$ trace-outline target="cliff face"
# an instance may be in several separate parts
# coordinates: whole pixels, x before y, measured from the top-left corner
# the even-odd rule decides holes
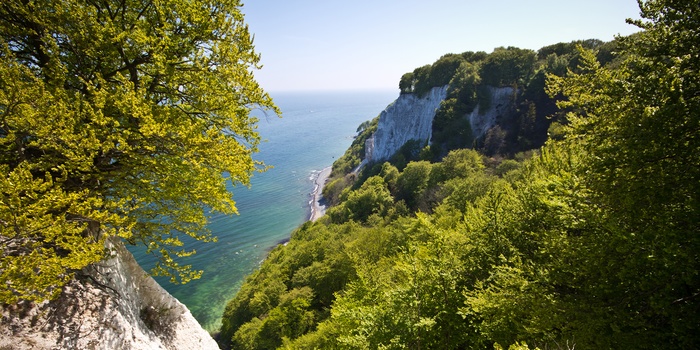
[[[422,99],[414,94],[401,94],[394,103],[390,105],[380,114],[377,129],[373,136],[366,141],[365,159],[369,162],[387,160],[403,146],[408,140],[416,140],[425,141],[430,140],[432,129],[432,124],[436,111],[447,94],[447,86],[432,88]]]
[[[83,276],[70,282],[57,300],[40,304],[24,303],[0,307],[2,316],[0,332],[0,348],[21,349],[190,349],[218,349],[217,344],[197,322],[186,307],[168,293],[140,267],[120,241],[109,241],[106,246],[111,252],[111,257],[83,271]]]
[[[477,139],[482,137],[502,119],[512,112],[512,103],[514,91],[513,87],[488,87],[491,102],[489,108],[482,110],[478,104],[472,112],[467,115],[472,132],[473,138]]]
[[[433,88],[425,97],[420,98],[413,94],[403,94],[380,114],[376,132],[365,142],[365,158],[362,164],[387,160],[392,156],[409,140],[430,141],[432,132],[432,125],[436,112],[447,95],[448,86]],[[488,87],[491,104],[485,109],[478,105],[473,111],[465,116],[469,121],[474,139],[482,138],[487,132],[501,121],[508,118],[513,112],[513,101],[514,89],[510,87]]]

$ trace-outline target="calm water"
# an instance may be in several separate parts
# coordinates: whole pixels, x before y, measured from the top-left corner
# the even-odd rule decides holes
[[[375,117],[398,96],[398,91],[368,91],[364,92],[279,93],[271,95],[284,114],[282,118],[255,113],[260,117],[259,132],[264,141],[260,146],[260,151],[254,158],[274,167],[264,173],[256,173],[251,181],[251,188],[242,187],[230,188],[239,210],[239,216],[214,216],[208,227],[219,239],[217,243],[195,243],[189,246],[197,250],[197,254],[187,259],[186,263],[194,265],[195,269],[205,270],[202,278],[184,285],[172,285],[164,279],[158,280],[162,286],[187,306],[203,327],[211,332],[217,330],[226,303],[240,287],[245,276],[253,271],[265,257],[269,249],[288,238],[292,230],[308,219],[310,195],[313,189],[313,176],[322,169],[331,165],[350,145],[358,125]],[[154,262],[134,249],[137,260],[148,270]]]

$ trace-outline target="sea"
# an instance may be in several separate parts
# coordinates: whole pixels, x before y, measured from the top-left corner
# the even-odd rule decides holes
[[[182,261],[204,272],[201,278],[182,285],[174,285],[164,278],[155,278],[166,290],[187,306],[193,315],[206,330],[214,333],[220,328],[222,315],[226,304],[240,288],[245,278],[258,267],[272,248],[288,240],[292,231],[309,219],[314,181],[320,171],[329,166],[346,151],[357,134],[356,130],[361,123],[374,118],[398,97],[398,91],[385,91],[278,92],[270,94],[282,113],[282,117],[256,110],[251,113],[259,118],[258,131],[263,141],[254,157],[271,167],[268,171],[253,174],[249,188],[244,186],[228,186],[239,211],[239,215],[214,215],[208,225],[209,231],[219,239],[216,243],[208,243],[185,241],[198,252]],[[154,259],[137,246],[132,251],[140,265],[148,271],[154,265]]]

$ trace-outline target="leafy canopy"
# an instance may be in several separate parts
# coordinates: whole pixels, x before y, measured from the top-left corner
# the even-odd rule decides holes
[[[261,163],[251,159],[260,139],[250,109],[257,108],[279,112],[268,95],[256,84],[251,70],[261,68],[237,0],[208,0],[204,1],[160,0],[37,1],[7,0],[0,5],[0,205],[0,302],[12,302],[20,299],[41,300],[54,295],[74,272],[104,257],[103,240],[117,235],[132,243],[143,243],[159,260],[153,272],[171,277],[172,282],[185,282],[201,274],[175,260],[195,252],[182,248],[184,235],[207,242],[215,239],[203,230],[209,211],[236,213],[235,204],[225,186],[227,181],[247,185],[252,172],[263,169]]]

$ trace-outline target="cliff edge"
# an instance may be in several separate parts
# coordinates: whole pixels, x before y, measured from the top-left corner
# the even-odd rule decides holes
[[[433,122],[436,114],[448,92],[448,86],[432,88],[425,96],[420,97],[413,93],[406,93],[402,94],[380,114],[376,130],[373,135],[366,140],[364,159],[361,166],[367,163],[384,161],[390,158],[408,141],[415,140],[427,143],[431,141]],[[483,138],[489,130],[510,117],[514,114],[513,101],[515,90],[511,87],[495,87],[487,86],[490,104],[485,108],[477,104],[475,108],[464,116],[469,122],[473,139]]]
[[[425,96],[420,97],[413,93],[402,94],[380,114],[377,130],[366,142],[366,152],[365,157],[368,162],[376,162],[389,159],[407,142],[411,140],[427,141],[431,139],[433,118],[441,102],[446,98],[448,85],[441,87],[433,87]]]
[[[83,270],[78,277],[68,283],[60,297],[55,300],[39,304],[24,302],[14,305],[0,305],[0,349],[110,349],[218,349],[218,345],[198,323],[186,307],[168,293],[140,267],[121,241],[111,239],[106,245],[110,256],[101,262]]]

